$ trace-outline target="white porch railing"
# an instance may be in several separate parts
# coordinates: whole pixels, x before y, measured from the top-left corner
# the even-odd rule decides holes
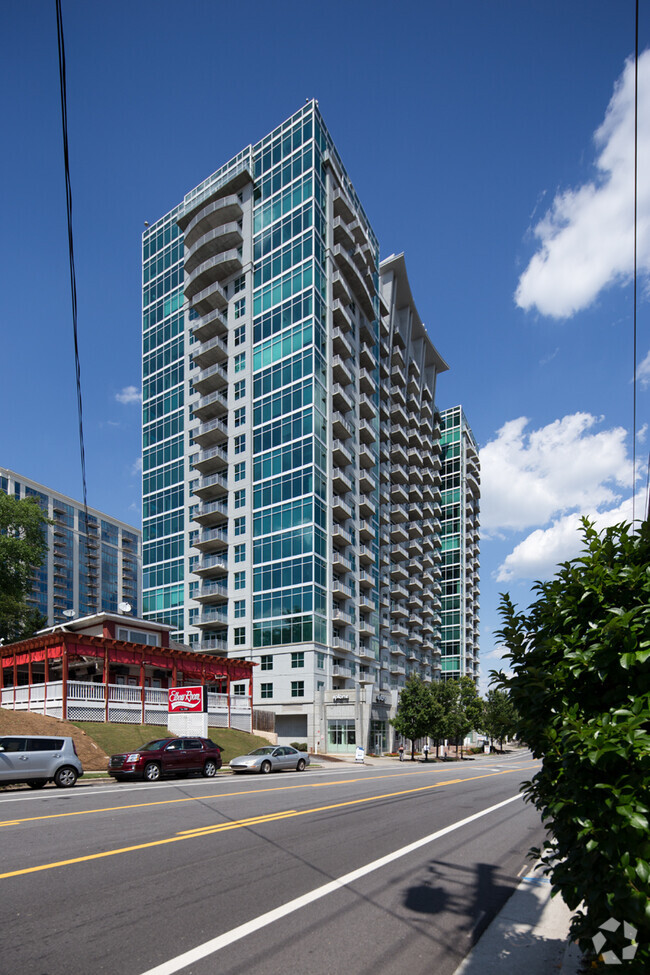
[[[166,726],[168,714],[168,695],[166,689],[145,687],[143,705],[140,686],[117,684],[108,684],[108,702],[106,698],[106,684],[78,681],[67,681],[67,714],[63,714],[63,681],[54,682],[4,687],[0,693],[0,706],[9,709],[28,711],[71,720],[79,720],[103,722],[107,720],[120,723],[142,723],[144,714],[144,723]],[[208,725],[212,727],[228,727],[230,713],[230,726],[246,731],[252,731],[252,714],[249,698],[245,696],[220,694],[208,692]]]

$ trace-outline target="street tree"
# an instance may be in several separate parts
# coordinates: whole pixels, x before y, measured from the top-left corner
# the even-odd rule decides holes
[[[27,604],[26,598],[31,588],[33,573],[44,561],[47,550],[45,527],[47,519],[37,501],[31,498],[18,500],[0,491],[0,638],[8,643],[29,637],[39,628],[46,624],[46,619]]]
[[[491,745],[496,740],[499,744],[499,749],[503,749],[504,740],[515,735],[517,728],[517,714],[509,694],[507,691],[491,688],[487,693],[483,706],[481,725],[481,730],[489,737]]]
[[[400,736],[411,741],[411,760],[415,761],[415,741],[427,734],[429,725],[429,717],[431,700],[428,688],[418,675],[413,674],[408,677],[405,687],[401,690],[395,718],[390,721]]]
[[[449,681],[451,698],[449,702],[449,707],[447,721],[448,737],[455,742],[457,754],[460,745],[462,755],[462,743],[464,739],[471,731],[479,728],[481,724],[482,702],[475,682],[470,676],[466,675],[460,678]]]
[[[608,949],[625,962],[625,972],[642,974],[650,970],[650,524],[646,520],[635,533],[626,525],[615,525],[599,533],[584,519],[582,556],[561,565],[553,580],[535,585],[537,597],[526,612],[518,611],[507,594],[502,596],[500,610],[503,626],[499,635],[508,649],[509,673],[492,674],[508,692],[519,715],[519,732],[542,767],[524,787],[526,796],[540,811],[550,837],[543,849],[530,851],[540,856],[555,892],[559,891],[574,914],[570,933],[587,952],[606,923]],[[636,929],[635,945],[630,945],[630,929]]]
[[[439,758],[439,749],[444,740],[450,738],[449,721],[449,715],[454,694],[451,681],[441,681],[433,682],[429,687],[430,701],[429,723],[427,733],[434,743],[436,750],[436,757]]]

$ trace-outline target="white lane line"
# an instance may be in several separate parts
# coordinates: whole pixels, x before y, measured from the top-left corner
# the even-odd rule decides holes
[[[523,797],[518,794],[461,820],[353,871],[286,903],[184,953],[142,973],[142,975],[172,975],[290,914],[332,893],[348,886],[363,877],[466,825],[502,808]]]

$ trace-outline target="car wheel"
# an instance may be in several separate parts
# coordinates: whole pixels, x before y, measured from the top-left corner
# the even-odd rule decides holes
[[[270,773],[272,769],[272,765],[269,761],[265,761],[261,764],[260,771],[261,773],[266,774]]]
[[[217,768],[216,763],[212,760],[207,760],[204,765],[203,770],[203,776],[208,777],[214,777],[217,772]]]
[[[146,781],[153,782],[158,781],[161,776],[161,770],[159,765],[155,762],[148,762],[144,768],[143,777]]]
[[[29,787],[33,789],[38,789],[42,788],[46,785],[47,779],[35,779],[28,782]]]
[[[305,770],[306,766],[305,760],[301,758],[298,762],[296,767],[298,772],[301,772]]]
[[[73,768],[69,766],[65,766],[56,770],[54,777],[54,781],[57,787],[66,788],[74,786],[78,777],[77,771]]]

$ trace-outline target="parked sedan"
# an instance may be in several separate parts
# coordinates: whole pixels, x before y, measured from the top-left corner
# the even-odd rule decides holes
[[[230,768],[234,773],[253,772],[267,773],[287,769],[303,771],[310,762],[309,755],[290,746],[263,746],[246,755],[234,758],[230,763]]]
[[[140,778],[153,783],[163,777],[199,773],[207,777],[213,777],[222,765],[221,748],[211,740],[198,737],[180,737],[153,740],[130,753],[111,755],[107,772],[117,780]]]

